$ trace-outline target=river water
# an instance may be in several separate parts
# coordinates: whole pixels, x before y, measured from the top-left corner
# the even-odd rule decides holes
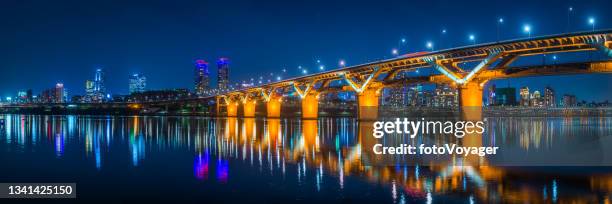
[[[301,202],[326,201],[404,203],[436,203],[529,202],[533,203],[582,202],[594,203],[609,202],[612,191],[612,168],[605,165],[597,167],[499,166],[366,166],[361,161],[360,123],[354,118],[321,118],[317,120],[248,118],[165,117],[141,116],[83,116],[3,115],[5,123],[0,131],[0,183],[19,182],[76,182],[77,199],[97,201],[104,200],[120,201],[165,200],[200,200],[204,202]],[[491,144],[527,155],[537,155],[543,151],[569,148],[571,144],[608,140],[612,135],[612,117],[500,117],[487,119],[487,133],[483,134],[481,144]],[[597,152],[608,157],[607,148],[600,145]]]

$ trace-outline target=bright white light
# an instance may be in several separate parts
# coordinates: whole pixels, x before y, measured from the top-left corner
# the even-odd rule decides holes
[[[573,7],[569,7],[569,11],[573,11]]]
[[[471,41],[475,40],[475,36],[473,35],[469,35],[469,38]]]
[[[402,43],[405,43],[406,41],[405,37],[404,39],[403,37],[401,40]]]
[[[396,49],[392,49],[392,53],[393,55],[397,55],[398,54],[398,50]]]
[[[442,32],[444,34],[448,31],[445,29],[443,29]]]
[[[319,68],[320,70],[324,70],[325,69],[324,65],[320,65]]]
[[[303,74],[307,74],[307,70],[305,69],[303,69],[302,72]]]
[[[282,72],[286,72],[286,68],[285,70],[283,67]]]
[[[298,69],[302,69],[302,66],[298,66]]]
[[[530,32],[531,30],[531,29],[530,25],[524,25],[523,30],[526,32]]]
[[[556,60],[557,58],[557,56],[555,54],[553,57],[553,60]]]
[[[340,60],[339,63],[340,66],[345,66],[345,61],[344,60]]]
[[[317,63],[320,63],[320,60],[317,60]]]
[[[499,23],[503,23],[504,21],[504,19],[503,18],[499,18]]]
[[[277,81],[280,81],[282,79],[280,78],[282,77],[278,76],[276,77]]]
[[[591,19],[590,17],[588,21],[589,23],[589,24],[593,25],[595,22],[595,20],[592,16]]]
[[[427,45],[426,43],[427,48],[432,48],[433,47],[433,43],[431,42],[427,42]]]

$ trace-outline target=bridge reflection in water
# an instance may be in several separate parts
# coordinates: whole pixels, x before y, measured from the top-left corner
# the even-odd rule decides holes
[[[107,170],[103,164],[120,165],[105,156],[112,152],[116,145],[128,146],[131,165],[136,167],[149,160],[159,160],[163,152],[185,150],[193,154],[193,180],[216,181],[224,185],[242,185],[231,180],[240,172],[249,171],[255,172],[269,182],[282,178],[282,182],[309,186],[322,194],[331,195],[328,199],[338,199],[332,195],[354,187],[347,186],[347,179],[362,181],[366,185],[355,190],[364,194],[373,189],[381,188],[388,192],[387,197],[380,200],[430,202],[439,199],[449,199],[454,201],[499,202],[581,202],[589,203],[609,201],[612,190],[612,170],[602,168],[583,168],[589,171],[573,171],[569,173],[563,169],[533,168],[478,166],[375,166],[364,166],[361,160],[361,141],[373,127],[370,123],[351,118],[321,118],[317,120],[247,118],[157,117],[106,117],[5,115],[6,123],[0,142],[10,147],[2,152],[27,152],[40,146],[53,146],[57,158],[67,157],[66,149],[82,149],[88,160],[93,160],[98,171]],[[492,142],[501,147],[511,147],[531,151],[545,150],[570,137],[581,135],[610,135],[612,127],[612,118],[522,118],[489,118],[488,129],[492,131],[467,142],[473,145]],[[172,165],[174,161],[165,161]]]

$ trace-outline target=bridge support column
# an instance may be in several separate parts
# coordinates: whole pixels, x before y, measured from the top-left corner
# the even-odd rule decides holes
[[[482,114],[483,92],[483,86],[485,82],[480,83],[476,81],[472,81],[464,84],[459,87],[459,91],[461,116],[461,120],[467,121],[471,121],[475,122],[483,120]],[[463,142],[464,146],[482,146],[482,134],[475,132],[470,133],[466,131],[463,137]],[[476,155],[471,155],[464,158],[464,162],[471,165],[479,165],[486,161],[480,157]]]
[[[463,120],[478,120],[482,119],[483,87],[479,83],[475,82],[469,82],[464,84],[459,87],[459,92],[460,104]]]
[[[379,98],[380,94],[380,89],[367,89],[357,94],[358,100],[358,119],[361,120],[376,120],[378,117]]]
[[[310,93],[305,95],[302,99],[302,118],[305,119],[316,119],[318,116],[318,94],[314,93]]]
[[[255,117],[256,100],[252,99],[248,99],[243,102],[243,116],[246,117]]]
[[[276,97],[270,96],[269,100],[266,103],[267,113],[267,117],[272,118],[278,118],[280,117],[281,107],[282,98],[280,97]]]
[[[227,113],[227,117],[237,117],[238,102],[228,102],[226,106]]]

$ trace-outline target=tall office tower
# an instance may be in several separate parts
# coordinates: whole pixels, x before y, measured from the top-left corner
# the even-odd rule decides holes
[[[86,96],[91,97],[93,97],[95,92],[95,85],[94,81],[88,80],[86,80],[85,84],[85,88]]]
[[[217,61],[218,73],[217,88],[221,91],[225,90],[225,89],[229,88],[229,59],[227,58],[221,58]]]
[[[28,89],[26,92],[26,94],[27,102],[29,103],[33,102],[33,94],[32,89]]]
[[[55,87],[54,102],[57,103],[61,103],[65,102],[65,94],[64,87],[63,83],[57,83]]]
[[[105,85],[105,76],[104,72],[101,68],[97,68],[99,69],[96,69],[94,81],[94,94],[101,99],[102,98],[103,98],[106,92]]]
[[[201,96],[205,94],[209,91],[209,76],[208,63],[203,60],[196,60],[195,67],[195,73],[194,71],[195,78],[195,93],[199,96]]]
[[[530,95],[529,88],[525,86],[520,89],[520,105],[523,106],[529,106],[530,104]]]
[[[555,98],[554,91],[551,87],[547,86],[544,91],[544,106],[549,107],[554,107],[555,105]]]
[[[495,85],[491,85],[488,89],[487,98],[487,104],[490,106],[494,106],[496,101],[495,96],[496,98],[496,92],[495,94],[496,88],[496,86]]]
[[[146,77],[138,74],[133,74],[129,79],[129,90],[130,94],[140,92],[144,92],[146,87]]]

